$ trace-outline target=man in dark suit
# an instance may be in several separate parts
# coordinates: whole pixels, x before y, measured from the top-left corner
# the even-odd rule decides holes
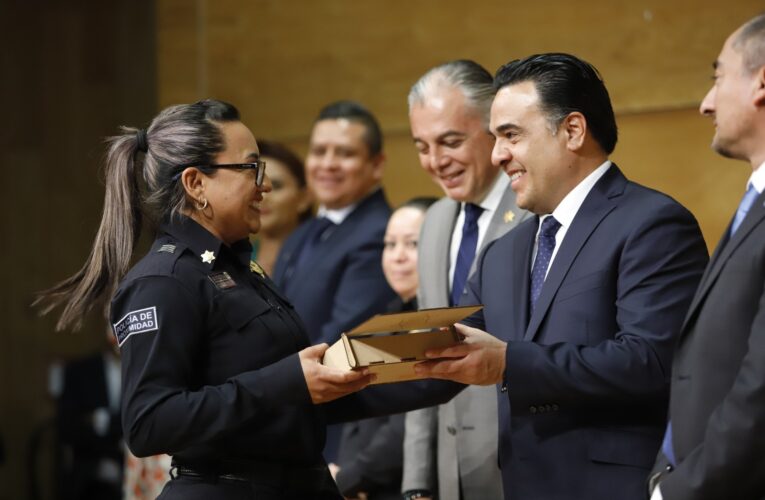
[[[423,374],[478,385],[498,384],[499,452],[505,497],[515,500],[541,499],[634,500],[645,498],[645,481],[662,438],[668,394],[668,376],[675,336],[707,260],[707,251],[695,219],[686,209],[667,196],[629,181],[608,158],[617,141],[617,129],[608,93],[597,71],[587,63],[567,54],[544,54],[513,61],[499,69],[494,81],[498,91],[491,109],[491,130],[496,138],[492,159],[509,175],[518,205],[538,215],[491,244],[479,258],[478,267],[469,283],[467,300],[485,304],[484,310],[459,327],[467,342],[429,355],[448,359],[425,362],[418,370]]]
[[[404,414],[393,415],[360,420],[344,424],[341,446],[339,450],[335,478],[340,491],[346,498],[356,498],[363,495],[370,500],[401,500],[401,484],[403,455],[402,444],[404,437]]]
[[[318,216],[303,223],[285,242],[275,265],[274,280],[293,304],[306,325],[308,333],[314,343],[334,343],[342,333],[384,309],[395,296],[386,281],[381,266],[383,239],[390,209],[380,185],[385,157],[382,150],[382,135],[377,121],[368,110],[355,102],[341,101],[329,105],[322,110],[313,127],[306,163],[307,183],[319,204]]]
[[[651,483],[654,499],[677,500],[729,499],[744,500],[765,499],[765,287],[765,127],[765,18],[765,13],[747,22],[727,39],[715,64],[715,82],[700,106],[701,113],[714,119],[716,129],[712,147],[723,156],[747,161],[753,169],[741,204],[716,249],[686,316],[672,368],[669,424]]]
[[[62,449],[62,471],[60,496],[64,500],[101,500],[118,499],[122,497],[122,485],[124,450],[120,414],[120,364],[116,353],[111,345],[107,351],[70,362],[64,368],[61,394],[57,401],[57,430]]]
[[[323,108],[313,126],[306,163],[307,183],[319,204],[318,216],[303,223],[288,239],[281,250],[275,266],[273,279],[294,306],[304,322],[312,342],[333,344],[341,334],[384,309],[396,296],[385,280],[381,264],[384,236],[390,209],[380,184],[384,162],[382,134],[378,122],[368,110],[356,102],[340,101]],[[329,427],[325,456],[329,462],[334,459],[340,435],[339,428]]]

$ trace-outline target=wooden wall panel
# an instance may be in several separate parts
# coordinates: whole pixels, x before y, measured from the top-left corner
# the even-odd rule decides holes
[[[751,168],[748,164],[723,158],[715,153],[710,146],[714,130],[712,120],[700,116],[696,108],[659,112],[632,114],[619,117],[620,141],[612,158],[629,177],[638,182],[668,194],[690,209],[700,223],[706,241],[711,252],[730,220],[744,192]]]
[[[405,97],[411,83],[426,69],[439,62],[460,57],[474,58],[492,71],[510,59],[541,51],[565,51],[575,53],[595,64],[605,77],[618,111],[683,107],[696,102],[705,88],[713,60],[726,35],[747,18],[763,8],[760,0],[736,0],[736,9],[710,0],[686,0],[627,2],[592,0],[585,2],[551,1],[526,3],[487,0],[469,5],[457,0],[391,0],[384,2],[344,0],[294,0],[288,3],[275,0],[159,0],[160,105],[174,103],[198,89],[197,74],[188,68],[196,61],[205,66],[203,92],[195,97],[216,96],[237,103],[253,127],[279,137],[304,136],[311,118],[322,105],[337,98],[355,98],[370,106],[389,130],[407,128]]]
[[[0,340],[0,433],[5,445],[6,462],[0,466],[0,500],[31,498],[29,457],[32,437],[49,422],[54,412],[48,393],[48,368],[54,359],[66,359],[99,349],[105,338],[105,324],[98,313],[89,318],[83,331],[76,333],[53,333],[53,318],[40,319],[29,306],[36,292],[75,272],[87,256],[100,216],[103,198],[100,176],[103,137],[117,132],[119,124],[144,124],[156,111],[156,93],[154,12],[151,0],[120,0],[111,2],[38,0],[31,2],[11,0],[0,2],[0,62],[3,76],[0,81],[5,117],[0,133],[0,162],[6,175],[0,186],[1,259],[3,263]],[[51,498],[53,487],[50,475],[50,426],[41,443],[37,487],[43,498]]]

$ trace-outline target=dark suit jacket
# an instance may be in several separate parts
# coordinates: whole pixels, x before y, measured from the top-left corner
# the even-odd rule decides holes
[[[380,417],[344,424],[337,464],[340,468],[336,481],[343,496],[354,498],[361,492],[367,493],[369,500],[399,500],[401,496],[401,481],[403,456],[404,414],[399,414],[386,417]]]
[[[485,309],[467,321],[508,342],[505,374],[506,392],[499,391],[500,460],[505,496],[514,500],[545,499],[629,500],[645,498],[645,482],[660,444],[665,423],[671,355],[676,335],[709,256],[694,216],[670,197],[628,181],[613,164],[589,193],[573,221],[550,268],[533,315],[529,317],[529,287],[532,252],[539,219],[533,218],[493,243],[480,258],[478,270],[469,283],[469,299],[485,305]]]
[[[299,253],[305,242],[311,220],[300,226],[287,240],[281,250],[275,266],[273,280],[295,307],[305,324],[312,343],[326,342],[331,345],[338,339],[341,333],[354,327],[385,308],[395,295],[386,282],[382,269],[381,260],[385,230],[391,211],[381,188],[363,200],[341,224],[330,230],[325,239],[317,244],[310,256],[298,266]]]
[[[670,413],[673,429],[673,448],[678,465],[674,471],[664,476],[660,484],[664,500],[689,499],[721,499],[752,500],[765,498],[765,207],[765,195],[760,195],[733,237],[720,242],[706,271],[684,322],[672,370]],[[660,453],[659,467],[664,458]]]
[[[71,462],[65,461],[62,472],[63,498],[81,499],[98,498],[119,498],[121,491],[121,481],[111,485],[102,484],[96,473],[102,459],[112,460],[121,468],[123,463],[122,430],[119,410],[110,411],[106,378],[106,369],[102,352],[82,359],[71,362],[65,366],[63,391],[58,401],[57,416],[57,428],[60,441],[66,456],[71,456]],[[93,412],[99,408],[109,410],[109,427],[105,435],[100,435],[95,431],[92,418]]]

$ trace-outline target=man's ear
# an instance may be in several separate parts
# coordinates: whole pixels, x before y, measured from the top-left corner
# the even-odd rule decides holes
[[[188,196],[201,205],[205,203],[205,198],[204,194],[207,178],[201,171],[193,167],[188,167],[181,173],[181,182]]]
[[[586,120],[583,114],[579,112],[571,112],[563,121],[560,126],[559,130],[566,134],[566,138],[567,148],[571,151],[578,151],[584,145],[587,128]]]
[[[385,154],[381,152],[371,159],[371,162],[374,173],[373,172],[374,179],[378,182],[382,181],[384,167],[386,159]]]
[[[311,191],[306,187],[302,187],[299,197],[297,205],[297,211],[299,215],[311,209],[313,202],[313,195]]]
[[[754,78],[754,104],[758,107],[765,107],[765,64],[755,71]]]

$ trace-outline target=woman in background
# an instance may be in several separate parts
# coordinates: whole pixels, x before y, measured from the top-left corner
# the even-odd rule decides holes
[[[282,144],[259,138],[258,143],[261,158],[268,164],[268,178],[271,184],[271,191],[260,204],[261,226],[259,233],[251,238],[253,249],[252,258],[257,261],[267,274],[271,274],[281,246],[294,229],[311,215],[311,197],[306,185],[304,166],[300,158]]]
[[[330,466],[341,493],[347,498],[365,498],[369,500],[397,500],[401,498],[404,426],[405,414],[398,414],[389,416],[373,418],[344,424],[337,463]],[[438,198],[420,197],[408,201],[394,211],[389,220],[384,238],[382,265],[387,282],[398,296],[388,307],[387,312],[417,311],[416,295],[418,284],[417,264],[418,260],[417,245],[421,227],[427,209]]]

